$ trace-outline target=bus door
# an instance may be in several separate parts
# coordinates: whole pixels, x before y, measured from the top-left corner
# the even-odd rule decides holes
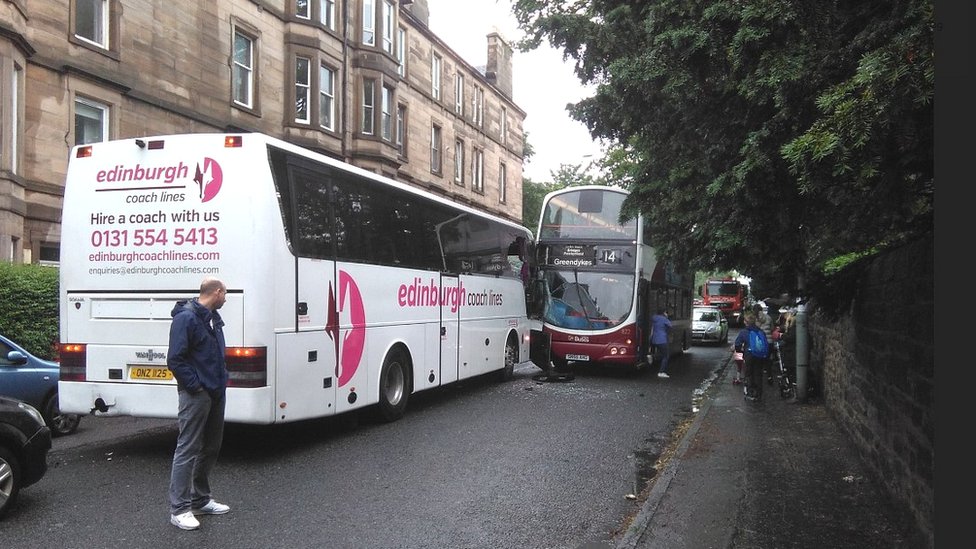
[[[651,354],[650,343],[651,324],[650,319],[652,315],[652,305],[650,302],[650,290],[648,281],[643,278],[638,278],[637,311],[637,332],[639,336],[637,351],[638,363],[645,361],[647,357]]]
[[[459,380],[459,322],[461,306],[460,282],[458,276],[442,274],[441,279],[440,334],[440,378],[441,384],[447,384]]]
[[[275,405],[276,421],[287,421],[335,414],[337,387],[337,351],[339,343],[337,304],[339,293],[336,288],[335,262],[304,258],[295,258],[294,269],[281,269],[276,292],[280,303],[294,304],[287,312],[287,325],[278,327],[276,336]]]

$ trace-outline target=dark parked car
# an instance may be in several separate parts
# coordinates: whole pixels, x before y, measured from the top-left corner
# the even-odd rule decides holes
[[[0,518],[13,505],[20,490],[35,483],[41,479],[47,470],[47,454],[51,447],[51,433],[39,411],[30,405],[15,399],[0,396]]]
[[[58,393],[59,367],[58,363],[41,359],[33,355],[6,337],[0,334],[0,395],[21,400],[40,410],[46,423],[54,436],[66,435],[74,432],[78,427],[81,417],[76,414],[61,414],[58,401]]]

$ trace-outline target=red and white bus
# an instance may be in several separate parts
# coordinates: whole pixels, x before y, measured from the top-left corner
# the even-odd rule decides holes
[[[538,266],[544,282],[545,302],[542,331],[549,336],[550,359],[557,368],[564,367],[570,362],[587,362],[636,366],[646,364],[649,347],[650,319],[659,307],[665,307],[672,321],[671,353],[678,354],[689,348],[691,337],[692,292],[694,281],[692,273],[678,273],[656,256],[642,217],[619,223],[621,208],[628,192],[621,188],[602,186],[577,186],[551,192],[544,199],[537,231]]]
[[[178,393],[166,361],[171,312],[177,300],[196,297],[203,277],[219,277],[227,286],[227,300],[222,309],[230,379],[225,417],[229,422],[267,424],[322,417],[372,405],[389,421],[401,417],[411,394],[493,371],[506,379],[530,351],[522,265],[533,237],[524,227],[265,135],[194,134],[136,138],[78,146],[72,150],[65,183],[60,290],[60,407],[63,412],[176,418]]]

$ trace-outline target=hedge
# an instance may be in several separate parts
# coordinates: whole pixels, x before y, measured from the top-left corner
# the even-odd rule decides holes
[[[59,307],[58,300],[59,270],[55,267],[27,264],[14,264],[0,261],[0,333],[17,343],[36,356],[49,360],[55,357],[55,347],[59,337]]]

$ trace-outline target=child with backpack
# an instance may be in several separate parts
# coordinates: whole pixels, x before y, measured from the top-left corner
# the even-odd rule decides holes
[[[746,399],[752,401],[758,401],[762,399],[763,383],[763,373],[768,367],[769,355],[769,343],[764,331],[757,326],[755,312],[747,311],[744,316],[746,326],[737,336],[734,343],[734,350],[743,354],[745,379],[746,383],[745,389]]]

